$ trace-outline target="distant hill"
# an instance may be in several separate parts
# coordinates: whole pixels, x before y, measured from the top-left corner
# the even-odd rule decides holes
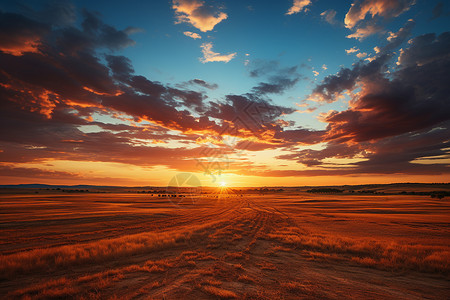
[[[450,190],[450,183],[393,183],[389,184],[374,184],[352,185],[334,185],[312,186],[304,186],[282,187],[287,190],[303,190],[323,188],[350,190],[359,191],[359,190],[372,191],[377,191],[394,192],[396,193],[404,191],[432,191],[439,189]],[[151,189],[164,188],[166,187],[154,186],[112,186],[90,185],[59,185],[37,184],[18,184],[14,185],[0,185],[0,189],[76,189],[85,190],[100,189],[104,190],[109,189]],[[279,188],[282,186],[274,186],[270,188]],[[244,189],[257,188],[255,187],[248,187]],[[203,187],[207,189],[215,187]]]
[[[57,188],[76,189],[85,189],[116,188],[120,188],[117,186],[106,186],[86,185],[57,185],[37,184],[18,184],[16,185],[0,185],[0,188],[19,188],[17,189],[31,188],[48,189],[46,188],[53,189]]]

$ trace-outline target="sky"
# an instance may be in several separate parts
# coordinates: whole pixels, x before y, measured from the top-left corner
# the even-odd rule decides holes
[[[189,0],[131,1],[5,1],[0,3],[0,180],[4,184],[32,183],[143,186],[165,186],[180,173],[190,173],[206,186],[289,186],[416,182],[450,182],[450,5],[449,1],[417,0],[353,0],[349,1],[297,0],[273,1]]]

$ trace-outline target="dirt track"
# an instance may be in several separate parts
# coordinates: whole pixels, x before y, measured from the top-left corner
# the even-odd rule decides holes
[[[165,198],[134,194],[28,195],[2,195],[0,202],[2,213],[0,224],[1,276],[0,293],[8,298],[40,298],[57,297],[137,299],[210,299],[225,298],[274,299],[318,298],[323,299],[361,298],[404,299],[445,299],[450,292],[449,239],[449,225],[450,205],[448,200],[435,200],[421,196],[344,196],[282,193],[265,195],[254,194],[242,195],[230,192],[197,196],[192,204],[187,197],[181,208],[173,205]]]

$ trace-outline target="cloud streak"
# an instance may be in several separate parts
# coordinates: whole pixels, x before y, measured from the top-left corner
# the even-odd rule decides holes
[[[202,38],[201,35],[200,35],[197,33],[192,32],[188,31],[183,32],[184,35],[189,37],[193,39],[200,39]]]
[[[227,63],[233,59],[236,55],[237,54],[236,52],[227,54],[223,54],[217,53],[212,50],[213,45],[212,42],[206,42],[201,45],[202,52],[203,56],[199,59],[202,63],[215,62],[223,62]]]
[[[311,0],[293,0],[293,4],[292,5],[286,13],[286,15],[291,15],[299,13],[303,11],[305,11],[305,13],[308,9],[307,6],[311,5]]]

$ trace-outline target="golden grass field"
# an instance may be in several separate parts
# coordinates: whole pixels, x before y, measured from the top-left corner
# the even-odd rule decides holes
[[[206,194],[194,195],[195,204],[187,196],[181,206],[174,206],[169,199],[148,194],[124,193],[67,193],[41,191],[37,194],[4,193],[0,195],[0,298],[7,299],[288,299],[448,299],[450,292],[450,198],[433,199],[428,196],[404,195],[327,195],[311,194],[293,189],[275,193],[237,192],[228,189],[210,190]]]

